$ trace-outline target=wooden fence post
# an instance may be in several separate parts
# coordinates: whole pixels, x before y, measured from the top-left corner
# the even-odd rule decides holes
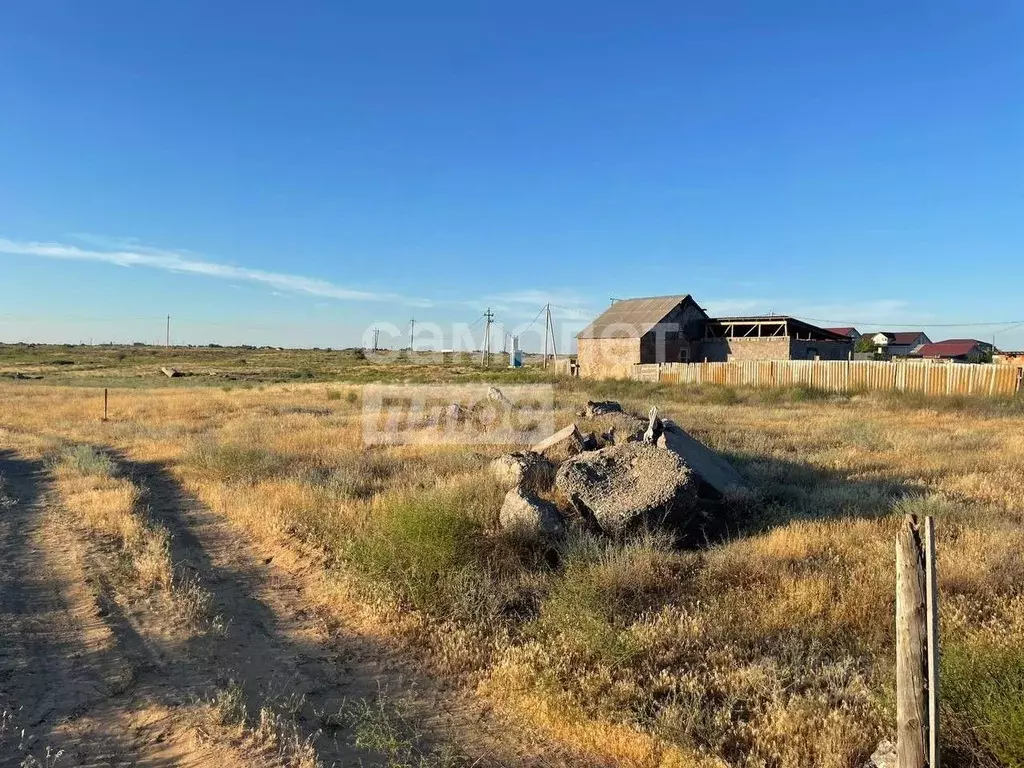
[[[924,538],[923,543],[926,581],[927,641],[927,686],[929,718],[928,723],[928,736],[929,764],[930,768],[939,768],[940,761],[939,694],[939,635],[938,586],[936,572],[934,518],[930,516],[924,518]]]
[[[104,390],[104,398],[103,421],[108,421],[108,390],[106,387]]]
[[[916,516],[908,515],[896,538],[896,664],[897,686],[897,768],[938,768],[938,629],[937,596],[934,568],[934,525],[931,517],[924,520],[924,541]]]

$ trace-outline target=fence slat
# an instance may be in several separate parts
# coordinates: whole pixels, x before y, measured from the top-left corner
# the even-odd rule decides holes
[[[743,361],[700,363],[637,364],[632,367],[631,377],[639,381],[702,385],[709,384],[760,387],[782,387],[801,386],[835,392],[868,390],[883,391],[894,390],[932,395],[969,395],[1012,396],[1018,393],[1023,385],[1017,367],[986,364],[958,364],[925,362],[776,360],[772,361]]]

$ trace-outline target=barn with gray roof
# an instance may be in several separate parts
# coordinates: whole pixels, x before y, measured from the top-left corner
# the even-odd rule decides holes
[[[617,300],[577,336],[579,376],[586,378],[629,378],[633,365],[640,363],[715,362],[750,360],[784,360],[803,359],[844,360],[849,358],[853,350],[853,339],[849,336],[816,326],[793,317],[776,315],[710,318],[689,294]]]

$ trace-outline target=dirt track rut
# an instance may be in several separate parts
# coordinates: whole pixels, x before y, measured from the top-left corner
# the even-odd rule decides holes
[[[45,748],[74,750],[79,764],[109,764],[115,754],[133,757],[133,748],[118,732],[90,732],[88,748],[76,749],[57,733],[57,727],[122,693],[133,684],[133,668],[119,653],[116,639],[86,585],[81,552],[73,537],[68,537],[52,507],[52,492],[42,462],[21,459],[9,451],[0,451],[0,658],[0,710],[7,713],[6,733],[0,735],[0,766],[19,765],[27,758],[45,754]]]
[[[399,662],[386,650],[313,612],[302,594],[310,585],[309,567],[293,557],[285,567],[260,552],[189,494],[163,464],[134,461],[115,453],[120,470],[144,491],[137,512],[169,529],[176,572],[206,590],[222,628],[183,636],[170,613],[149,599],[125,599],[110,582],[110,553],[70,533],[43,465],[0,450],[0,627],[0,708],[15,714],[14,727],[27,729],[31,743],[0,732],[0,768],[18,765],[28,755],[43,761],[46,747],[66,752],[57,766],[385,765],[388,757],[353,748],[353,734],[338,713],[347,700],[375,700],[380,692],[412,698],[431,721],[419,746],[425,751],[452,738],[469,764],[484,766],[565,764],[504,737],[499,724],[482,725],[480,712]],[[184,712],[230,688],[240,693],[253,723],[263,708],[280,722],[278,746],[256,745],[241,737],[217,741]]]

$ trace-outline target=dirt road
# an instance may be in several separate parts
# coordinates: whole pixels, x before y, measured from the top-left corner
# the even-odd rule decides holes
[[[116,557],[68,526],[44,464],[0,450],[0,710],[8,713],[0,730],[0,766],[227,765],[336,766],[392,764],[393,755],[356,748],[358,726],[351,718],[351,702],[377,702],[381,692],[413,702],[414,710],[429,715],[430,724],[418,730],[409,745],[427,759],[450,740],[457,743],[456,757],[444,764],[545,765],[554,762],[520,740],[505,739],[498,725],[487,726],[478,710],[400,661],[392,653],[311,609],[302,592],[310,586],[311,570],[296,558],[260,552],[186,492],[166,467],[113,454],[122,472],[144,491],[138,512],[169,530],[177,580],[205,594],[213,621],[205,631],[184,633],[166,604],[150,599],[128,599],[115,586]],[[238,720],[225,723],[210,702],[227,700]],[[47,763],[47,750],[64,752],[56,763]]]
[[[124,732],[103,727],[89,730],[87,743],[78,748],[61,730],[62,726],[123,693],[133,685],[134,669],[119,649],[117,639],[89,590],[78,541],[66,534],[52,508],[53,492],[41,462],[21,459],[9,451],[0,451],[0,652],[0,710],[6,714],[0,741],[0,765],[21,765],[26,758],[36,757],[43,763],[48,745],[54,753],[64,748],[66,759],[73,755],[78,765],[111,764],[122,757],[132,760],[136,749]]]

